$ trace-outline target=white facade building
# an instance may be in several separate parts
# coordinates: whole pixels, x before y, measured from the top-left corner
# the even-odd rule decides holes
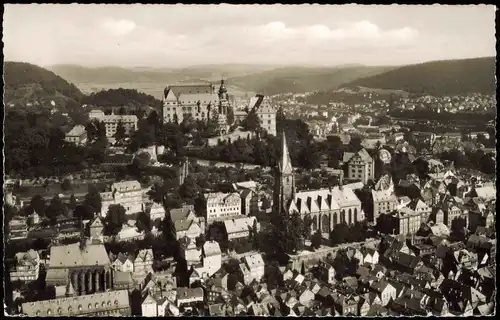
[[[121,182],[113,183],[111,187],[111,191],[105,192],[100,193],[102,202],[101,215],[102,217],[106,217],[108,210],[110,205],[122,205],[125,209],[127,215],[140,212],[144,209],[142,193],[142,188],[139,182],[135,180],[130,181],[125,181]]]
[[[222,193],[211,193],[205,194],[205,198],[207,203],[206,208],[206,217],[207,223],[214,220],[219,219],[224,219],[235,216],[241,215],[241,200],[239,194],[235,192],[231,193]]]
[[[137,129],[137,124],[138,120],[137,116],[133,115],[115,115],[113,114],[109,115],[105,115],[103,111],[99,110],[92,110],[89,114],[89,119],[95,119],[104,123],[106,130],[106,137],[111,138],[115,135],[119,121],[123,124],[126,133],[129,134]]]

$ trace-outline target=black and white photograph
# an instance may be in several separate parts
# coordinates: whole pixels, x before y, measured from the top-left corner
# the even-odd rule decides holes
[[[496,316],[496,5],[228,4],[3,4],[3,153],[4,315],[35,317],[229,317],[303,317]]]

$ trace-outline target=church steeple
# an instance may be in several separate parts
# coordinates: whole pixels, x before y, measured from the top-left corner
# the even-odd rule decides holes
[[[285,134],[283,131],[282,138],[282,152],[281,156],[280,161],[278,164],[280,173],[285,174],[291,174],[293,173],[293,169],[290,156],[289,153]]]
[[[287,207],[294,198],[295,196],[295,183],[293,169],[285,135],[284,131],[282,134],[282,146],[280,159],[278,163],[278,167],[276,171],[275,178],[275,185],[273,199],[273,210],[275,214],[280,214],[287,210]]]

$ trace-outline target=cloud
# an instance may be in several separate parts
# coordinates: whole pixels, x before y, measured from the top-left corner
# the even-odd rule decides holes
[[[108,19],[102,22],[102,27],[108,32],[112,35],[118,36],[122,36],[128,34],[136,29],[136,24],[134,21],[123,19],[116,20],[114,19]]]
[[[403,27],[398,29],[386,30],[382,30],[377,25],[366,20],[350,23],[342,27],[333,29],[323,24],[317,24],[309,26],[294,27],[287,27],[285,23],[278,21],[272,22],[260,28],[262,33],[276,37],[287,38],[299,38],[305,40],[311,39],[334,40],[356,40],[360,41],[367,40],[411,40],[418,35],[418,31],[408,27]]]

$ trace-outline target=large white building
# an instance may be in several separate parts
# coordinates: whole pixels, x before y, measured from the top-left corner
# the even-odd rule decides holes
[[[126,133],[129,134],[137,129],[137,124],[138,120],[137,116],[133,115],[115,115],[113,114],[109,115],[105,115],[103,111],[99,110],[92,110],[89,114],[89,119],[95,119],[104,123],[106,130],[106,137],[111,138],[116,134],[117,127],[120,122],[123,124]]]
[[[207,121],[217,116],[217,123],[219,134],[226,134],[229,128],[227,121],[227,115],[231,107],[229,102],[229,98],[223,79],[217,92],[214,85],[205,83],[201,84],[192,84],[172,85],[165,88],[164,92],[163,123],[172,122],[181,123],[184,119],[189,118],[194,120]]]
[[[144,209],[142,193],[142,187],[138,181],[132,180],[134,181],[124,181],[111,184],[111,191],[105,192],[100,193],[102,202],[101,215],[104,218],[107,214],[110,205],[122,205],[125,209],[127,215],[140,212]]]
[[[227,219],[227,218],[241,215],[241,199],[239,194],[235,192],[231,193],[223,193],[220,192],[216,193],[211,193],[205,194],[206,203],[206,219],[207,223],[218,219],[223,220]]]

